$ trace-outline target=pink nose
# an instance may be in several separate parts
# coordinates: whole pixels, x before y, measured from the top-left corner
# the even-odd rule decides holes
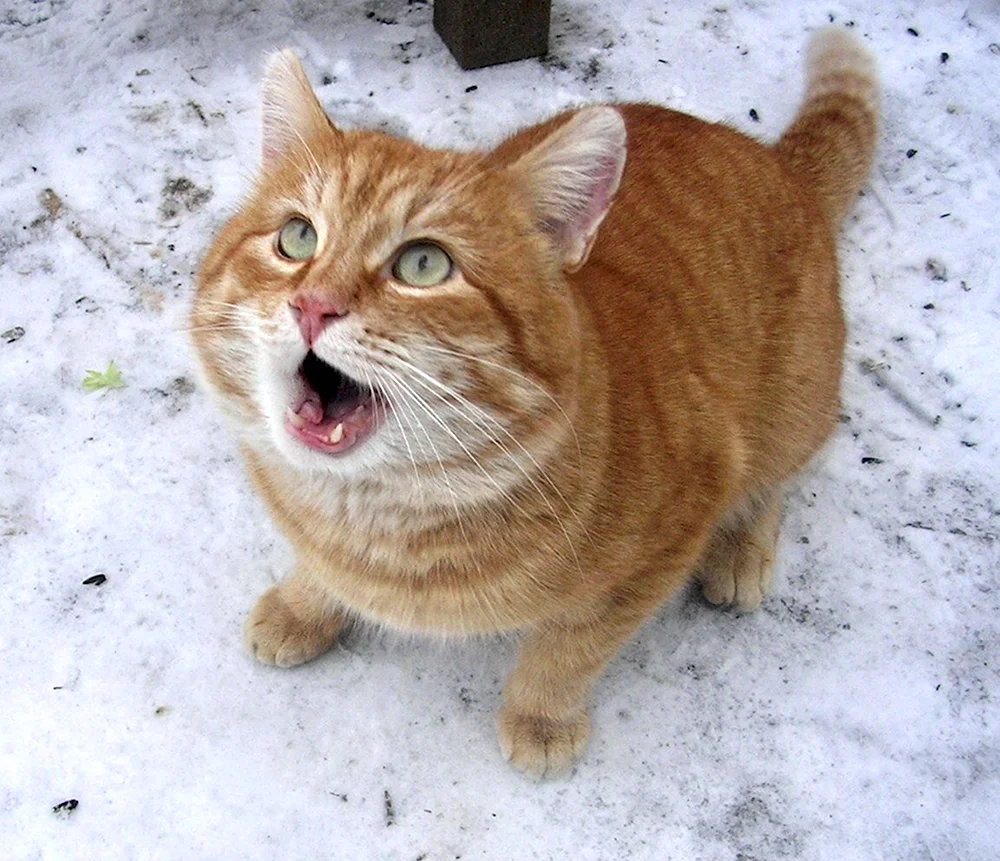
[[[330,323],[348,313],[347,304],[328,297],[320,297],[313,295],[303,294],[293,298],[289,303],[292,314],[299,327],[308,346],[312,346],[315,341]]]

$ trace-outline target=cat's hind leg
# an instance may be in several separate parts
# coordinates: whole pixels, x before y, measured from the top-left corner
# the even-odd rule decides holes
[[[753,495],[729,512],[716,528],[698,568],[696,579],[700,582],[703,595],[710,603],[718,605],[732,605],[743,611],[755,610],[769,590],[771,584],[782,515],[782,494],[776,489]]]
[[[333,646],[346,620],[345,615],[320,585],[299,571],[270,589],[262,595],[245,624],[244,633],[248,647],[255,657],[263,663],[286,667],[294,666],[313,659]]]

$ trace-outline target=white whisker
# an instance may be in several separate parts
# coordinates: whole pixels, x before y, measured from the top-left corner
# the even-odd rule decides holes
[[[501,423],[456,391],[437,380],[397,354],[391,354],[392,359],[404,366],[406,371],[423,378],[452,397],[457,403],[450,404],[462,418],[483,435],[487,441],[498,448],[523,476],[543,501],[563,533],[579,570],[580,560],[570,533],[551,500],[531,475],[505,445],[461,406],[464,405],[482,415],[515,443],[532,463],[540,476],[554,491],[589,541],[589,535],[584,525],[560,490],[533,456]],[[444,420],[438,417],[418,394],[397,376],[400,384],[404,385],[424,411],[450,436],[456,441],[466,455],[496,488],[502,497],[527,518],[531,516],[495,479]],[[415,378],[413,382],[443,403],[449,404],[448,400],[425,383]]]
[[[469,550],[471,558],[476,559],[478,564],[478,558],[472,551],[472,546],[466,533],[458,498],[447,470],[430,434],[414,414],[417,425],[423,433],[438,463],[443,479],[451,498],[459,531]],[[407,387],[402,379],[381,364],[377,366],[381,372],[379,376],[380,384],[392,389],[405,391]],[[385,386],[387,376],[392,382]],[[396,398],[401,401],[406,398]]]
[[[393,413],[400,416],[400,433],[407,451],[409,459],[412,465],[415,479],[422,504],[426,505],[426,500],[418,466],[405,429],[402,423],[405,419],[412,432],[412,426],[406,418],[398,409]],[[363,381],[372,392],[376,389],[369,372],[362,372]],[[388,408],[383,402],[382,406],[383,418],[383,424],[388,424]],[[380,398],[373,398],[377,415],[378,406],[380,402]],[[398,408],[401,404],[397,404]]]
[[[452,396],[458,399],[461,403],[451,404],[461,418],[480,431],[488,442],[497,447],[506,458],[512,463],[542,500],[562,531],[579,569],[580,563],[574,542],[562,518],[545,492],[502,441],[490,434],[487,428],[463,411],[460,404],[464,403],[480,412],[493,423],[518,446],[538,472],[538,474],[555,493],[580,527],[586,537],[591,540],[585,526],[558,487],[528,450],[505,428],[498,422],[458,393],[452,391]],[[433,392],[427,384],[415,381],[443,403],[448,403],[446,398]],[[430,381],[448,389],[433,378],[428,377]],[[522,513],[526,513],[521,506],[516,506]]]
[[[464,360],[472,361],[508,374],[523,382],[540,393],[555,406],[564,419],[574,437],[578,458],[578,462],[582,467],[582,449],[579,438],[572,420],[560,403],[542,386],[523,373],[496,362],[468,353],[427,344],[421,344],[420,349],[452,356]]]
[[[546,471],[531,453],[509,429],[487,411],[478,406],[456,390],[438,380],[401,356],[397,354],[396,358],[405,365],[408,370],[418,375],[459,402],[456,407],[464,405],[490,423],[514,443],[531,463],[542,477],[552,488],[569,511],[576,517],[575,513],[556,484],[551,480]],[[509,450],[498,440],[486,433],[487,438],[510,456]],[[467,416],[467,420],[482,430],[482,426]],[[525,477],[531,480],[526,472]]]

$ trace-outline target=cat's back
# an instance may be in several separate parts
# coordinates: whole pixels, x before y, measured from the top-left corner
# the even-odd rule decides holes
[[[640,311],[647,320],[664,313],[662,323],[672,329],[676,320],[697,320],[699,329],[708,332],[734,314],[746,323],[759,315],[770,316],[776,302],[787,300],[803,286],[801,273],[834,260],[833,234],[813,200],[783,164],[777,151],[731,128],[657,106],[636,104],[619,106],[627,128],[628,157],[616,200],[600,231],[591,257],[575,284],[607,321]],[[715,333],[720,336],[731,334],[724,325]]]
[[[617,198],[602,227],[587,265],[572,277],[573,287],[586,304],[605,351],[613,388],[624,402],[634,395],[633,409],[651,423],[650,436],[702,434],[694,418],[683,428],[668,416],[691,411],[693,399],[712,403],[720,413],[702,417],[705,425],[731,420],[745,437],[760,438],[814,395],[794,380],[810,379],[824,429],[836,395],[843,330],[838,294],[834,234],[816,203],[774,149],[730,128],[657,106],[635,104],[618,106],[626,122],[628,156]],[[803,443],[803,451],[826,430],[818,428]],[[788,373],[797,362],[802,373]],[[668,415],[666,426],[655,417]]]
[[[627,129],[628,157],[616,201],[602,227],[591,260],[643,281],[667,278],[675,290],[682,288],[685,280],[705,278],[720,292],[732,287],[745,291],[755,276],[764,274],[760,266],[783,268],[780,261],[793,262],[818,238],[832,239],[831,230],[823,220],[816,205],[783,164],[776,150],[725,125],[706,122],[690,115],[648,104],[620,105]]]

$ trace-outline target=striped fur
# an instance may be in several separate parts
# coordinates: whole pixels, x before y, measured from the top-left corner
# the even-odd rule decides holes
[[[506,687],[499,733],[504,754],[529,774],[546,777],[566,769],[581,752],[590,730],[586,702],[593,681],[642,622],[693,579],[711,601],[752,610],[769,587],[780,520],[782,484],[805,464],[835,426],[844,335],[835,252],[835,231],[870,168],[877,124],[877,86],[871,61],[858,42],[840,31],[821,33],[811,47],[806,100],[795,122],[773,148],[728,129],[646,104],[573,110],[517,134],[491,152],[444,152],[372,132],[339,130],[328,122],[294,56],[284,51],[269,63],[265,85],[262,172],[246,203],[215,240],[202,268],[191,322],[206,381],[238,429],[250,476],[299,555],[298,571],[263,597],[247,623],[248,642],[261,660],[285,666],[305,661],[329,647],[350,615],[405,630],[437,633],[522,632],[522,656]],[[314,342],[317,355],[381,394],[381,426],[370,439],[340,457],[301,445],[283,425],[306,349],[288,302],[303,289],[329,297],[349,310]],[[435,288],[408,287],[392,276],[397,250],[416,239],[438,242],[456,262],[452,277]],[[291,216],[306,217],[317,230],[317,251],[308,262],[286,260],[275,252],[276,234]]]

